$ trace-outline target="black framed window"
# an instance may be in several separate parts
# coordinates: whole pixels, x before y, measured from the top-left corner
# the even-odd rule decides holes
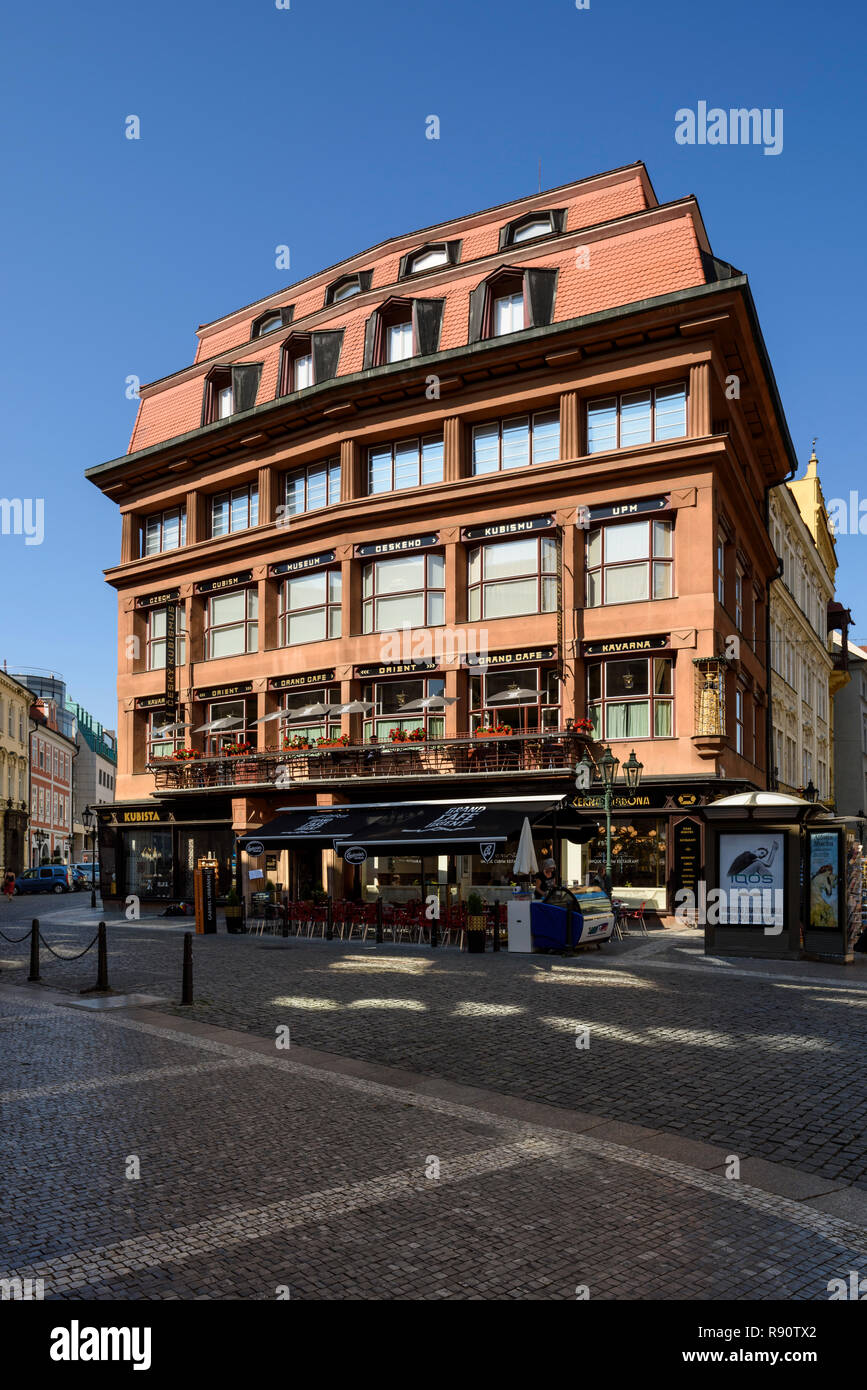
[[[687,431],[687,386],[682,383],[653,387],[599,398],[588,402],[586,410],[587,453],[592,454],[685,436]]]
[[[176,750],[185,747],[184,729],[174,732],[162,733],[162,729],[169,729],[179,721],[175,710],[166,709],[159,711],[150,711],[147,717],[147,760],[151,762],[154,758],[171,756]]]
[[[609,741],[628,739],[673,737],[674,730],[673,660],[668,657],[653,657],[588,663],[587,669],[588,717],[592,720],[594,738]]]
[[[424,554],[402,555],[372,562],[363,567],[363,633],[409,628],[423,628],[443,625],[445,621],[445,560],[441,554],[428,552]]]
[[[284,474],[284,501],[281,515],[285,518],[320,509],[328,505],[334,505],[340,501],[341,483],[341,468],[339,456],[328,459]]]
[[[445,680],[441,677],[426,678],[392,679],[364,684],[361,700],[374,706],[369,716],[364,719],[364,739],[375,737],[381,742],[388,742],[391,729],[398,729],[406,734],[421,729],[430,738],[443,738],[446,730],[443,711],[407,710],[406,706],[415,701],[435,696],[444,696]]]
[[[529,536],[514,540],[488,543],[470,550],[468,561],[468,619],[473,621],[526,614],[555,612],[557,605],[557,546],[554,537]]]
[[[210,596],[207,601],[206,612],[206,659],[210,660],[255,652],[258,646],[258,593],[256,587],[250,587]]]
[[[671,521],[653,519],[612,523],[588,530],[586,557],[586,607],[668,598],[673,596],[673,527]]]
[[[442,434],[419,437],[373,446],[368,449],[367,488],[368,495],[372,495],[410,488],[442,481],[444,468],[444,446]]]
[[[344,334],[344,329],[330,330],[317,330],[310,333],[292,334],[287,337],[281,348],[278,395],[281,396],[304,390],[332,379],[337,375]]]
[[[259,496],[257,484],[251,484],[215,495],[211,498],[211,536],[215,538],[235,532],[257,526],[259,519]]]
[[[468,339],[469,343],[517,332],[530,327],[544,326],[553,323],[558,271],[551,268],[530,268],[502,267],[470,293]]]
[[[257,727],[254,722],[256,718],[256,697],[252,696],[230,700],[213,701],[208,704],[207,723],[212,724],[226,718],[241,720],[238,724],[226,729],[214,730],[206,735],[206,750],[209,755],[218,755],[234,744],[249,743],[255,748],[257,741]]]
[[[505,225],[500,231],[499,249],[502,250],[509,246],[563,233],[566,229],[567,209],[541,209],[527,213]]]
[[[342,276],[327,287],[325,294],[325,306],[338,304],[367,291],[370,287],[373,270],[366,270]]]
[[[470,718],[472,730],[504,724],[518,734],[559,729],[561,724],[561,684],[553,667],[515,665],[510,668],[470,675]]]
[[[280,586],[280,603],[279,620],[280,642],[283,647],[339,637],[341,633],[341,602],[342,584],[341,569],[335,568],[308,571],[285,579]]]
[[[407,298],[393,297],[380,306],[366,321],[363,364],[365,369],[436,353],[439,349],[442,320],[445,300],[435,298]]]
[[[267,311],[253,320],[251,327],[251,339],[267,336],[272,333],[289,326],[292,321],[295,306],[283,306],[283,307]]]

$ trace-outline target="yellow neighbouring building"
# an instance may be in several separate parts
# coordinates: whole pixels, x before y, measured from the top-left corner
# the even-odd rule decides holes
[[[19,875],[27,865],[27,835],[29,795],[29,711],[33,701],[33,694],[4,670],[0,670],[0,884],[9,868]]]

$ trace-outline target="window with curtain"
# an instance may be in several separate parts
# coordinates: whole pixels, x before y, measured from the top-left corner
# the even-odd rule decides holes
[[[445,680],[440,677],[404,680],[389,680],[366,684],[363,688],[362,702],[374,705],[373,711],[364,719],[364,739],[375,737],[384,742],[388,742],[390,730],[396,728],[404,732],[422,729],[428,738],[443,738],[445,730],[444,713],[440,710],[407,710],[406,706],[417,700],[445,694]]]
[[[257,651],[258,639],[258,592],[254,587],[211,596],[207,605],[206,649],[210,660]]]
[[[560,455],[560,430],[559,411],[551,410],[476,425],[473,429],[473,474],[479,475],[497,471],[556,461]]]
[[[493,336],[498,336],[521,331],[524,327],[524,298],[522,292],[515,292],[493,298]]]
[[[341,633],[341,570],[337,568],[310,571],[285,579],[281,587],[281,603],[279,619],[281,645],[287,646],[339,637]]]
[[[385,631],[407,627],[422,628],[443,625],[445,621],[445,571],[444,556],[434,553],[395,556],[365,565],[363,572],[363,632]]]
[[[493,542],[471,549],[468,562],[468,617],[470,621],[535,613],[555,612],[557,603],[557,546],[554,538],[533,536],[502,542]]]
[[[671,737],[674,731],[672,659],[656,657],[590,663],[587,668],[588,714],[593,723],[593,738],[609,740]]]
[[[586,561],[586,606],[591,607],[673,597],[673,530],[671,521],[653,519],[613,523],[591,529],[587,536]]]

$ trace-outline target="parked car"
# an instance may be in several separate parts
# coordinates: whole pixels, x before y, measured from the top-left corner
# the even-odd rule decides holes
[[[94,867],[95,869],[95,882],[97,887],[99,887],[100,881],[100,868],[98,860],[95,865],[89,862],[79,862],[72,866],[76,870],[82,871],[87,880],[90,885],[94,876]]]
[[[72,888],[72,872],[68,865],[54,864],[26,870],[16,880],[16,893],[50,892],[59,893],[69,892]]]
[[[77,891],[88,890],[91,886],[91,878],[80,867],[73,865],[72,868],[73,888]]]

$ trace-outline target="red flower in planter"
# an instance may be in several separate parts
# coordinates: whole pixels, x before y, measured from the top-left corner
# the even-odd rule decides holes
[[[507,724],[498,723],[492,726],[487,726],[477,729],[474,736],[477,738],[494,737],[500,737],[513,734],[514,730]]]
[[[240,743],[231,744],[224,747],[223,752],[229,756],[239,756],[249,754],[253,751],[251,743],[246,742],[238,742]]]

